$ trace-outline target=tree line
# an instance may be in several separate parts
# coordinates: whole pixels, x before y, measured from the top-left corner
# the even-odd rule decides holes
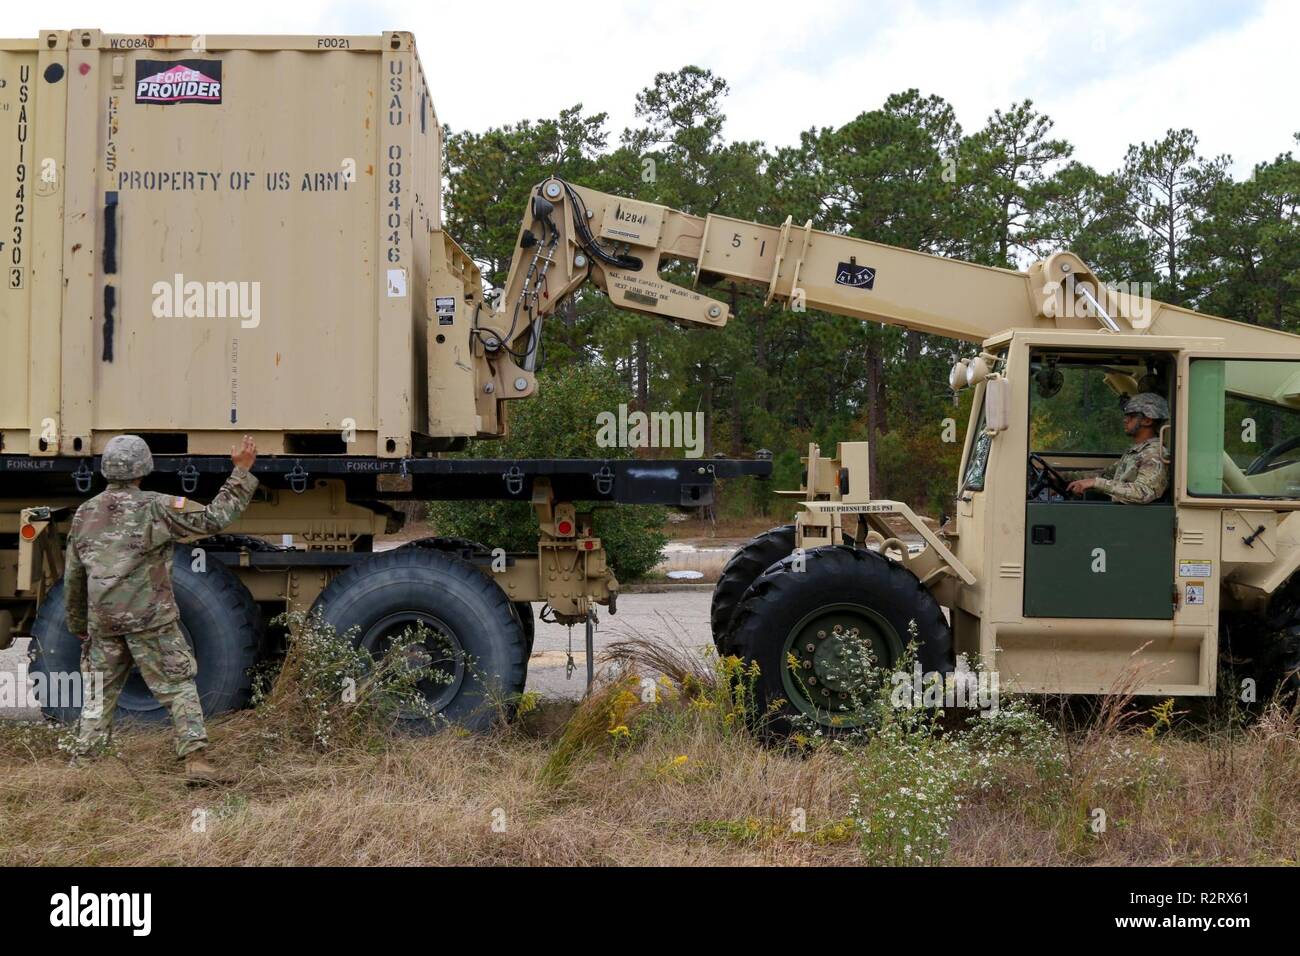
[[[445,227],[479,262],[489,283],[504,285],[529,188],[549,175],[702,216],[711,213],[771,223],[812,219],[815,228],[992,266],[1020,267],[1061,247],[1075,251],[1107,282],[1150,282],[1154,298],[1250,323],[1300,332],[1300,164],[1289,151],[1235,179],[1230,156],[1204,156],[1192,129],[1174,129],[1128,148],[1118,169],[1102,171],[1075,160],[1073,145],[1053,133],[1054,122],[1027,100],[994,111],[981,128],[967,133],[947,100],[909,88],[837,128],[809,128],[793,146],[729,140],[724,136],[727,83],[708,70],[690,66],[657,76],[635,99],[635,124],[611,140],[607,116],[575,105],[556,116],[477,131],[445,129]],[[728,299],[734,316],[725,329],[685,329],[615,309],[599,291],[588,287],[563,306],[545,329],[545,363],[553,370],[594,363],[614,370],[635,407],[705,412],[705,454],[749,455],[761,447],[774,451],[778,487],[795,482],[808,441],[870,440],[873,494],[939,510],[951,493],[967,411],[946,385],[959,345],[953,340],[811,311],[801,313],[763,304],[763,290],[724,283],[710,293]],[[742,495],[732,507],[757,506]]]

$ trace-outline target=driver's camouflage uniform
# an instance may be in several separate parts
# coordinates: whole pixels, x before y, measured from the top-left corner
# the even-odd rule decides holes
[[[1168,468],[1163,460],[1160,437],[1154,436],[1133,446],[1117,461],[1102,472],[1093,485],[1093,489],[1109,495],[1115,502],[1135,504],[1146,504],[1161,498],[1168,485]]]

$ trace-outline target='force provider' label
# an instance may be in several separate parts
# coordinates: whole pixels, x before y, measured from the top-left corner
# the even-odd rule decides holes
[[[222,62],[217,60],[185,59],[169,61],[137,60],[135,64],[136,74],[135,100],[136,104],[222,103]]]

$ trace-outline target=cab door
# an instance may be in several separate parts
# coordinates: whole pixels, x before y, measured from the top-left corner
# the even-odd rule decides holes
[[[1175,509],[1172,503],[1134,505],[1097,501],[1027,502],[1024,616],[1028,617],[1145,619],[1170,620],[1173,616]]]
[[[1156,502],[1141,505],[1116,502],[1101,498],[1082,500],[1049,492],[1026,502],[1023,616],[1028,617],[1151,620],[1172,620],[1174,613],[1174,550],[1176,517],[1170,489]],[[1130,387],[1143,374],[1160,383],[1152,387],[1173,405],[1174,361],[1168,353],[1107,351],[1098,353],[1079,349],[1043,350],[1031,350],[1029,450],[1040,454],[1069,480],[1097,473],[1134,443],[1124,432],[1120,381]]]

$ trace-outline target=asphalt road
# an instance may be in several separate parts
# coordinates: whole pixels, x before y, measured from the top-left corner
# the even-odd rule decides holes
[[[709,619],[712,585],[703,588],[656,593],[635,593],[621,595],[617,602],[618,614],[611,615],[602,607],[594,640],[598,662],[602,649],[614,642],[638,637],[666,642],[702,651],[712,645]],[[585,633],[582,627],[572,628],[573,655],[576,667],[571,679],[566,680],[565,669],[570,633],[566,626],[538,622],[534,648],[530,663],[526,688],[549,697],[581,698],[585,687]]]
[[[616,616],[601,608],[594,642],[598,658],[603,648],[615,641],[638,637],[669,642],[701,650],[711,645],[709,621],[711,585],[696,589],[682,589],[656,593],[633,593],[620,596]],[[580,698],[585,690],[585,636],[583,627],[572,628],[574,670],[570,678],[566,676],[570,630],[565,626],[537,621],[534,649],[530,662],[526,689],[547,697]],[[0,672],[13,673],[16,687],[25,679],[28,641],[24,639],[0,654]],[[2,707],[0,718],[33,719],[40,713],[33,709]]]

